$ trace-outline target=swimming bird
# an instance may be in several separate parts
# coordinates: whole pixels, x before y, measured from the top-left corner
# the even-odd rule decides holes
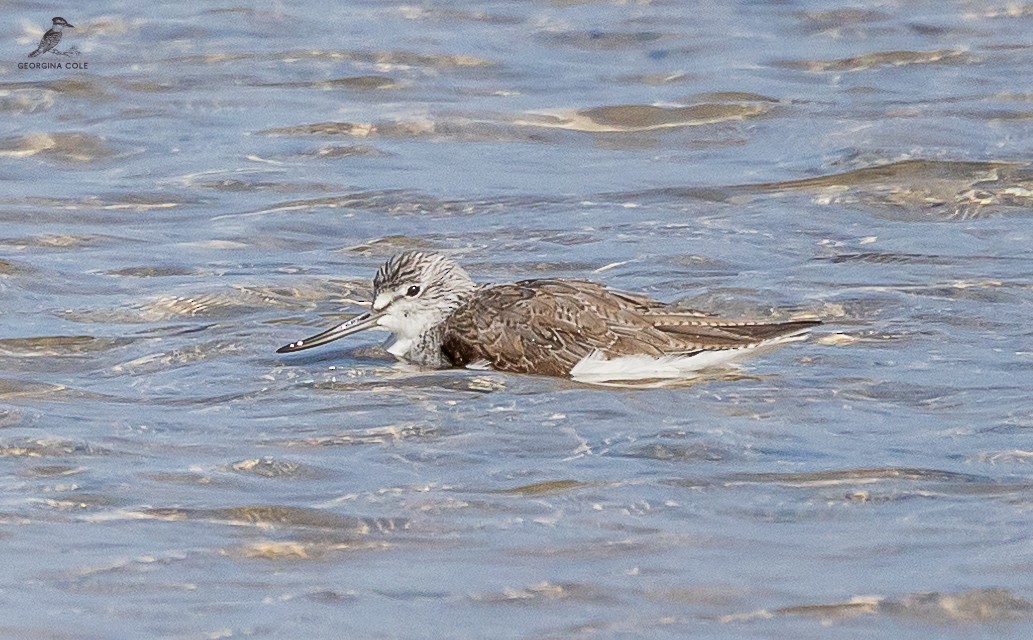
[[[62,37],[62,31],[63,27],[75,28],[62,17],[54,17],[52,20],[52,26],[43,36],[36,50],[29,54],[28,57],[35,57],[51,50],[58,45]]]
[[[370,310],[316,335],[279,348],[278,354],[313,348],[373,327],[393,333],[386,350],[403,361],[430,368],[467,367],[572,378],[588,382],[604,382],[679,378],[767,346],[804,339],[817,320],[774,322],[723,319],[697,311],[680,310],[642,295],[614,290],[589,280],[535,279],[503,284],[477,285],[462,267],[441,254],[411,251],[393,256],[378,269],[373,281],[373,302]]]

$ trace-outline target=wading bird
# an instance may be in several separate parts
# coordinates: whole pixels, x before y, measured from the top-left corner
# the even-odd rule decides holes
[[[316,347],[370,328],[386,329],[393,334],[386,350],[403,361],[432,368],[465,367],[572,378],[588,382],[601,382],[680,378],[772,345],[804,339],[817,320],[774,322],[723,319],[699,312],[672,309],[669,305],[641,295],[613,290],[592,281],[557,279],[536,279],[504,284],[477,285],[458,264],[439,254],[411,251],[392,256],[374,275],[372,309],[314,336],[280,347],[278,354]]]

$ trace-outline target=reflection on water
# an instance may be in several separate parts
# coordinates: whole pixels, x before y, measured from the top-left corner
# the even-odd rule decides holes
[[[943,624],[955,622],[993,622],[1027,617],[1033,610],[1033,603],[1015,596],[1006,589],[995,588],[952,593],[928,593],[908,594],[899,601],[874,597],[860,597],[841,603],[787,607],[768,612],[763,611],[742,615],[733,615],[722,618],[721,622],[733,622],[761,618],[769,618],[785,616],[804,616],[818,618],[824,622],[864,615],[880,614],[920,619]]]
[[[770,106],[762,104],[697,104],[690,106],[669,107],[648,105],[623,105],[599,107],[570,112],[530,114],[528,119],[515,119],[513,124],[559,128],[590,132],[636,132],[716,123],[759,116],[768,111]]]
[[[914,2],[865,7],[819,3],[598,2],[421,4],[381,2],[230,7],[152,4],[131,14],[116,6],[62,9],[88,71],[16,68],[41,37],[51,14],[13,13],[0,81],[0,561],[0,636],[21,638],[437,637],[941,637],[960,624],[961,634],[1028,637],[1033,619],[1029,566],[1033,275],[1027,219],[1033,206],[1028,68],[1033,11],[1021,4]],[[827,323],[810,340],[692,384],[642,389],[588,387],[571,381],[479,371],[423,371],[394,363],[372,334],[286,358],[275,347],[357,312],[370,296],[369,277],[388,255],[409,249],[442,251],[486,282],[538,277],[589,278],[696,309],[750,317],[817,314]]]
[[[619,201],[650,200],[675,197],[740,202],[750,199],[754,194],[789,195],[798,192],[811,194],[815,204],[857,207],[876,214],[903,220],[962,220],[1010,211],[1023,214],[1033,205],[1033,173],[1026,163],[973,162],[914,160],[906,160],[803,179],[702,189],[677,187],[608,195]]]

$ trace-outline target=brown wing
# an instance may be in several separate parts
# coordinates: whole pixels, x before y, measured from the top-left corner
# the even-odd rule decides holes
[[[482,288],[446,321],[442,338],[443,352],[454,365],[461,366],[484,360],[498,370],[564,376],[582,359],[597,349],[605,356],[683,354],[712,349],[742,348],[769,337],[790,333],[789,327],[751,323],[731,323],[693,312],[669,312],[665,304],[638,295],[610,290],[600,284],[584,281],[530,280]]]
[[[769,322],[749,320],[725,319],[707,316],[688,315],[682,312],[661,312],[646,312],[646,319],[659,330],[672,336],[677,336],[699,345],[699,350],[711,350],[743,348],[774,338],[801,333],[814,326],[822,324],[820,320],[796,320],[780,322]]]

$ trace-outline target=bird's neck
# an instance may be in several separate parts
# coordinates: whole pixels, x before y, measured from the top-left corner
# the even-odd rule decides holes
[[[451,365],[445,358],[441,350],[442,336],[442,326],[438,325],[412,338],[402,338],[395,336],[392,341],[387,347],[388,352],[400,359],[419,366],[431,368],[446,368]]]
[[[441,316],[418,328],[401,326],[393,328],[393,337],[386,346],[387,351],[398,358],[420,366],[435,368],[448,368],[450,363],[444,355],[441,348],[445,323],[452,314],[472,297],[479,287],[471,281],[468,287],[454,288],[450,293],[448,306],[444,308]]]

